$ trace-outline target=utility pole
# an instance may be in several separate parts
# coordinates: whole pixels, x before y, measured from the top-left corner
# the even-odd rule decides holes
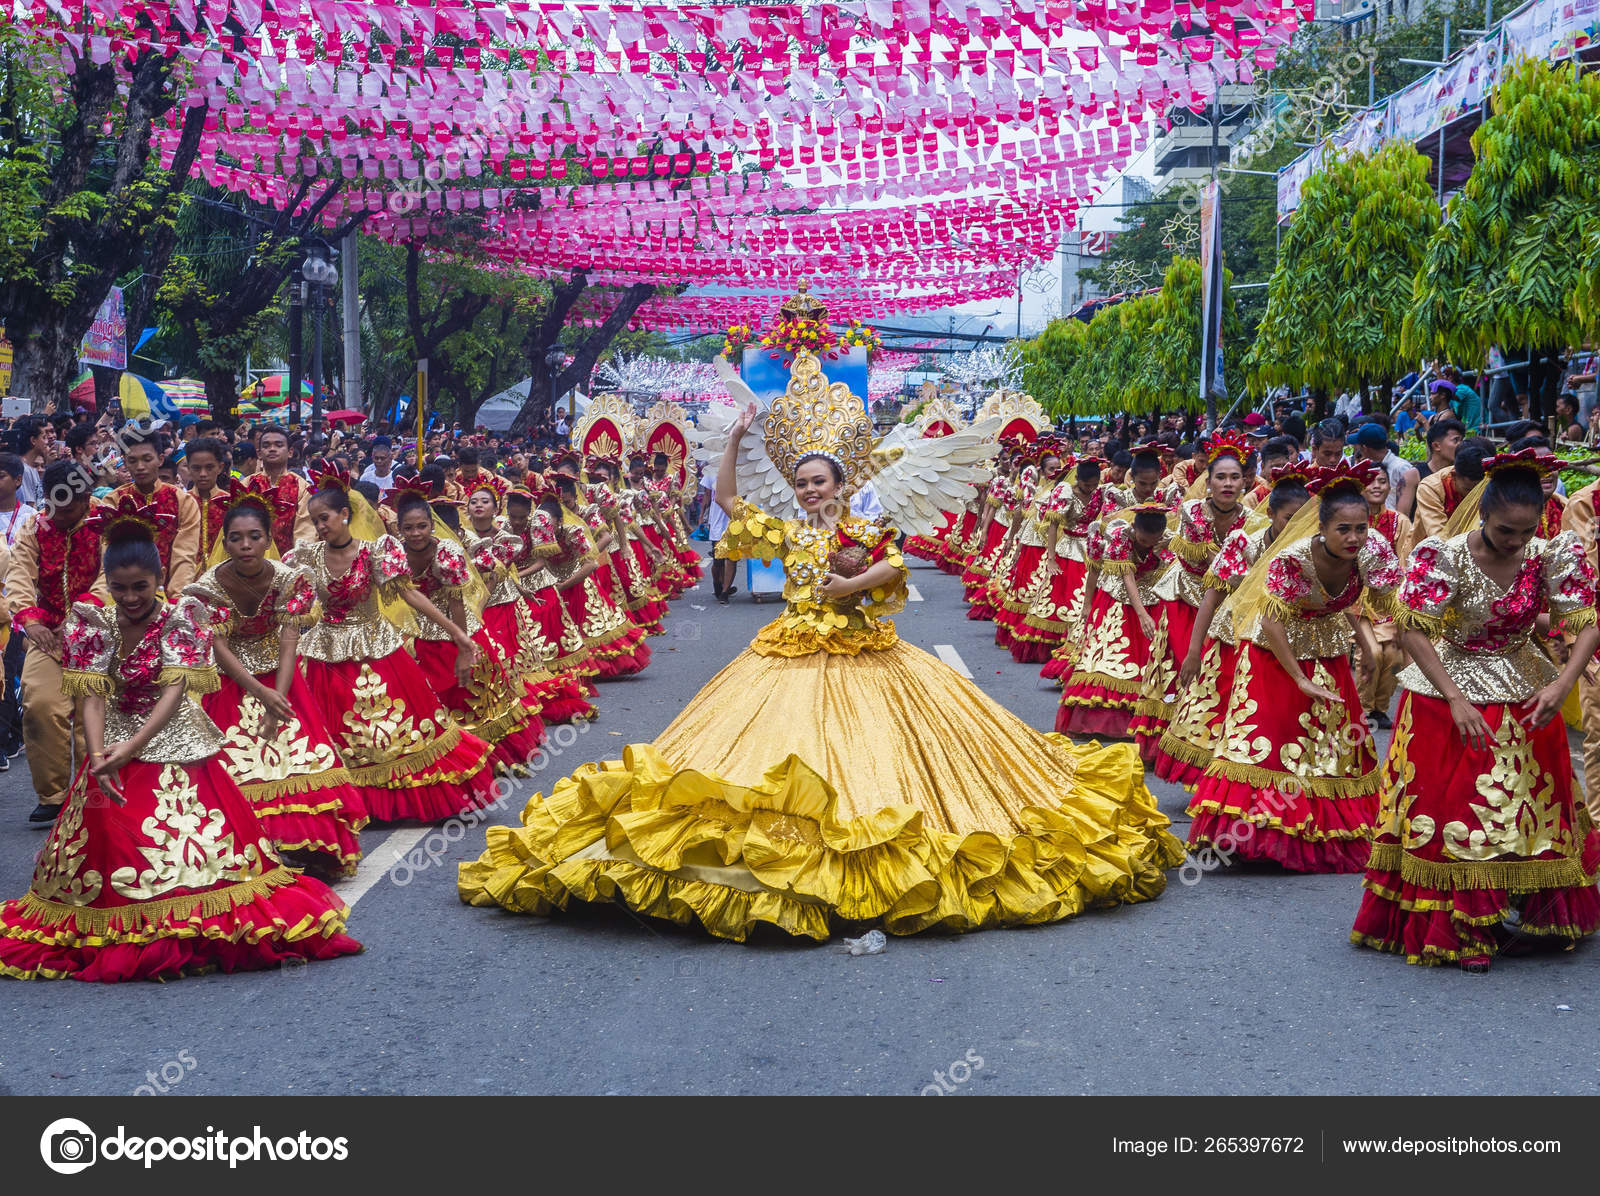
[[[1219,184],[1220,146],[1221,84],[1219,80],[1214,87],[1211,118],[1211,162],[1212,222],[1215,227],[1221,218],[1221,192]],[[1202,329],[1202,376],[1207,380],[1205,405],[1208,432],[1215,432],[1217,425],[1217,402],[1214,390],[1210,384],[1212,362],[1217,352],[1217,346],[1211,343],[1210,330],[1211,325],[1208,321]],[[1219,260],[1212,263],[1213,270],[1220,278],[1223,263]],[[1220,330],[1221,318],[1218,312],[1215,323]],[[1214,244],[1220,245],[1220,238],[1213,238]],[[1206,233],[1202,227],[1202,238]]]
[[[340,254],[343,272],[342,313],[344,370],[344,407],[363,411],[358,293],[358,233],[352,229],[343,239]]]

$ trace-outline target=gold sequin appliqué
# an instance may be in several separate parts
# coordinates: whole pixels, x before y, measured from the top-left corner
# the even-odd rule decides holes
[[[1553,776],[1540,768],[1522,723],[1508,710],[1495,736],[1494,762],[1490,772],[1477,778],[1477,792],[1485,801],[1471,805],[1480,827],[1471,830],[1460,820],[1447,823],[1442,831],[1450,854],[1461,860],[1482,861],[1506,855],[1529,858],[1554,851],[1568,857],[1574,853],[1571,829],[1563,826],[1561,802],[1556,797]]]
[[[1342,705],[1319,699],[1313,701],[1311,710],[1300,715],[1298,721],[1303,733],[1296,742],[1285,744],[1280,750],[1280,761],[1285,771],[1299,778],[1345,776],[1349,770],[1347,766],[1351,753],[1346,736],[1346,716]],[[1312,683],[1331,690],[1336,690],[1336,683],[1324,665],[1318,660],[1312,675]]]
[[[1222,667],[1220,646],[1212,640],[1206,647],[1199,671],[1194,679],[1181,694],[1168,729],[1172,735],[1188,744],[1214,752],[1220,733],[1220,727],[1212,727],[1222,702],[1217,681]]]
[[[1249,695],[1252,674],[1251,655],[1247,649],[1241,649],[1221,735],[1218,758],[1234,763],[1248,765],[1260,765],[1270,755],[1272,748],[1271,740],[1265,735],[1253,735],[1258,705]]]
[[[1079,670],[1086,673],[1096,673],[1120,680],[1135,681],[1140,677],[1142,668],[1127,655],[1132,645],[1125,629],[1124,605],[1114,601],[1106,610],[1101,622],[1092,632]]]
[[[406,710],[404,703],[390,696],[382,680],[369,664],[363,663],[354,688],[354,702],[351,710],[344,714],[342,738],[346,762],[367,765],[389,763],[422,750],[445,729],[447,719],[443,709],[435,709],[432,718],[423,718],[419,725]]]
[[[1409,757],[1413,734],[1411,704],[1403,704],[1393,730],[1393,736],[1381,775],[1381,796],[1376,835],[1400,839],[1406,850],[1417,850],[1427,845],[1434,837],[1436,826],[1434,819],[1429,815],[1408,816],[1411,803],[1408,788],[1415,778],[1416,770]]]
[[[270,739],[261,737],[266,714],[263,704],[253,697],[246,696],[241,701],[237,724],[226,731],[223,748],[230,770],[240,784],[284,781],[291,776],[325,772],[337,765],[332,748],[325,744],[313,744],[305,734],[297,717],[280,724],[276,735]]]
[[[222,811],[208,806],[187,773],[180,765],[164,765],[157,783],[157,803],[140,828],[149,842],[139,848],[150,866],[140,872],[129,866],[116,869],[110,876],[111,887],[128,900],[155,900],[178,889],[205,890],[223,883],[241,883],[261,875],[267,862],[276,866],[276,859],[266,860],[255,842],[236,849],[232,832],[227,830]]]
[[[33,895],[44,901],[74,906],[90,906],[97,899],[103,886],[103,875],[92,869],[80,872],[85,861],[84,852],[89,840],[89,832],[83,825],[82,817],[84,796],[81,781],[79,790],[69,801],[54,827],[49,845],[37,861],[30,888]]]

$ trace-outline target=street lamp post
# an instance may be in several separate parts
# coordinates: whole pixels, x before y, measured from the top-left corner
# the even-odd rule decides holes
[[[314,245],[309,250],[301,271],[309,290],[313,314],[313,338],[311,439],[313,443],[321,433],[323,420],[323,318],[327,288],[338,281],[338,271],[329,259],[330,249],[325,245]],[[298,407],[298,392],[294,399]]]

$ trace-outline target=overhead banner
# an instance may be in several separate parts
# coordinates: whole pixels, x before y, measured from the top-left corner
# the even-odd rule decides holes
[[[124,371],[127,367],[127,353],[126,318],[122,288],[113,287],[101,306],[89,331],[83,339],[80,349],[80,363],[89,366],[99,366]]]

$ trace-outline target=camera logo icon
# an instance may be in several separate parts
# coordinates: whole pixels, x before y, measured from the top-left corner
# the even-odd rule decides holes
[[[40,1147],[43,1160],[50,1169],[59,1174],[77,1174],[97,1162],[97,1136],[84,1122],[73,1118],[61,1118],[49,1124],[42,1133]]]

